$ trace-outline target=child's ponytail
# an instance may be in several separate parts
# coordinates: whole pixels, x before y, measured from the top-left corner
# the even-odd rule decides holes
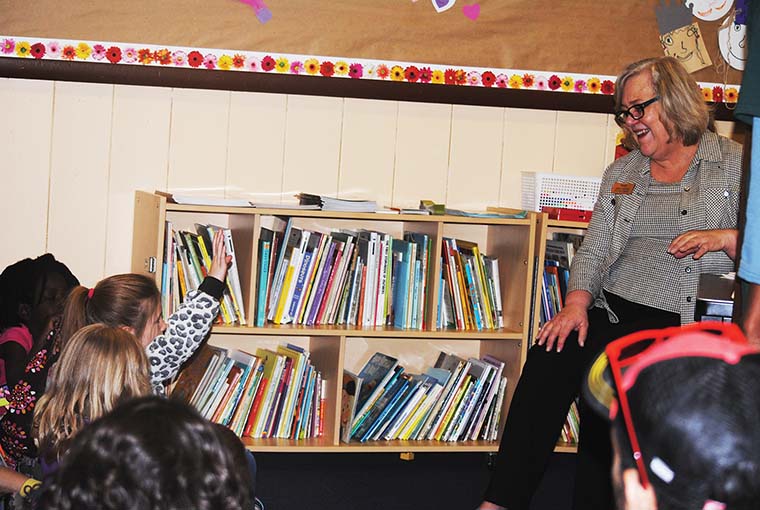
[[[61,329],[61,338],[65,341],[81,328],[89,324],[86,308],[88,297],[89,289],[81,285],[73,288],[70,292],[64,307],[62,328]]]

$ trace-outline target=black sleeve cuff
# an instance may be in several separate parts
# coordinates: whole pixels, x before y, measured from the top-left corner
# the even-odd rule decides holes
[[[200,286],[198,290],[199,290],[217,299],[217,300],[221,300],[225,287],[224,283],[216,278],[211,276],[206,276]]]

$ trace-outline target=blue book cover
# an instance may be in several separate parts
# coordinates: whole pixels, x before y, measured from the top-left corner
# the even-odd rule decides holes
[[[402,385],[395,393],[382,411],[361,440],[362,441],[377,439],[383,432],[387,426],[410,396],[415,383],[410,374],[403,374],[400,378]]]
[[[477,294],[474,277],[471,266],[469,257],[462,255],[462,263],[464,270],[467,289],[474,316],[476,329],[481,331],[483,328],[483,322],[480,305]]]
[[[255,322],[257,327],[263,327],[265,322],[266,314],[266,305],[269,286],[269,275],[270,259],[272,242],[271,238],[265,237],[263,228],[259,242],[260,246],[259,253],[259,270],[257,292],[256,317]],[[269,233],[273,236],[273,232],[269,229]]]
[[[394,424],[398,417],[400,417],[403,411],[411,399],[425,380],[433,380],[427,376],[407,374],[408,383],[401,394],[391,403],[388,410],[379,418],[380,424],[371,431],[369,437],[374,440],[378,439],[384,435]]]
[[[366,441],[371,428],[377,421],[380,416],[386,408],[407,383],[406,377],[402,377],[404,368],[397,365],[394,369],[394,375],[388,380],[382,393],[376,401],[363,416],[359,416],[359,422],[352,429],[352,437],[361,441]]]
[[[305,286],[308,284],[308,279],[311,273],[314,262],[314,258],[319,246],[322,234],[318,232],[311,232],[307,242],[305,251],[300,265],[295,287],[288,312],[288,316],[292,318],[295,324],[297,317],[296,316],[301,304]]]
[[[408,295],[409,275],[411,246],[408,242],[397,239],[393,239],[392,244],[392,249],[394,257],[398,257],[397,272],[394,276],[395,283],[394,288],[393,301],[394,315],[393,326],[399,328],[407,328],[406,320],[408,301]]]

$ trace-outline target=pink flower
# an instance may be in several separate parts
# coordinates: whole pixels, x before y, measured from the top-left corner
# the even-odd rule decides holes
[[[431,82],[432,72],[430,67],[422,67],[421,69],[420,67],[419,81],[422,83],[427,83]]]
[[[303,72],[304,71],[304,67],[303,62],[299,61],[292,61],[290,67],[290,72],[293,74],[299,74]]]
[[[214,69],[216,66],[217,59],[215,55],[213,54],[207,54],[204,58],[203,63],[202,65],[208,69]]]
[[[358,63],[352,63],[349,67],[349,75],[351,78],[358,79],[363,77],[363,68],[362,64]]]
[[[576,80],[574,86],[575,93],[576,92],[584,92],[586,89],[586,84],[585,80]]]
[[[475,86],[480,85],[481,81],[481,77],[479,73],[475,71],[472,71],[467,74],[467,84],[473,86]]]
[[[96,44],[93,46],[92,57],[94,60],[99,61],[104,59],[106,55],[106,48],[102,45],[100,44]]]
[[[14,52],[15,46],[15,41],[12,39],[4,39],[2,42],[2,46],[0,47],[0,51],[5,54],[10,54]]]
[[[127,63],[133,63],[137,61],[138,55],[137,51],[133,48],[126,48],[123,52],[124,61]]]
[[[547,79],[545,76],[537,76],[535,79],[535,88],[539,90],[547,90],[548,86]]]
[[[499,74],[496,78],[496,79],[495,83],[498,88],[506,88],[508,85],[509,78],[504,74]]]
[[[61,49],[60,45],[57,41],[53,41],[48,44],[47,49],[47,55],[53,58],[56,58],[60,57]]]
[[[172,61],[174,65],[180,67],[184,66],[187,62],[187,56],[185,52],[181,51],[177,50],[179,51],[175,51],[172,55]]]
[[[260,67],[260,63],[258,59],[252,56],[247,58],[245,64],[245,68],[249,71],[255,72],[259,71]]]

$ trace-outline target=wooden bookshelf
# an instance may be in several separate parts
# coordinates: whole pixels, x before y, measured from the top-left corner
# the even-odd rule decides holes
[[[397,358],[409,373],[419,373],[432,366],[441,350],[463,357],[480,357],[489,354],[505,362],[504,374],[508,382],[501,413],[501,424],[504,422],[529,344],[537,245],[541,214],[530,213],[524,218],[473,218],[457,216],[437,216],[331,212],[322,211],[181,205],[169,202],[165,196],[137,191],[135,198],[132,270],[152,276],[160,285],[166,220],[171,221],[175,229],[193,229],[195,223],[209,223],[232,229],[248,325],[214,325],[209,342],[214,345],[254,352],[258,347],[271,348],[290,343],[308,350],[312,362],[322,373],[328,385],[323,437],[305,440],[244,438],[245,444],[254,451],[306,452],[495,452],[500,441],[381,441],[340,443],[341,380],[344,368],[357,374],[374,352],[383,352]],[[431,260],[428,274],[430,285],[425,311],[426,325],[423,330],[382,327],[370,327],[281,325],[251,326],[255,311],[259,234],[262,226],[271,225],[276,217],[290,217],[298,227],[326,233],[340,229],[371,229],[399,237],[405,232],[423,232],[431,237]],[[498,258],[504,327],[492,330],[436,330],[435,325],[438,303],[438,276],[441,269],[441,243],[446,236],[478,243],[482,253]]]

